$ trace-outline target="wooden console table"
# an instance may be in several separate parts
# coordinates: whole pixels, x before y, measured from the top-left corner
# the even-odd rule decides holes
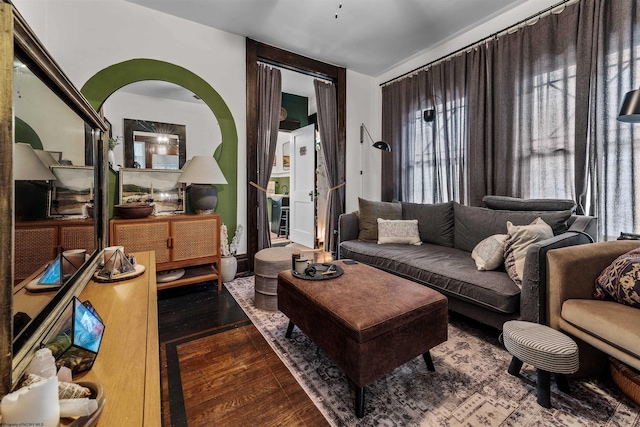
[[[83,301],[89,300],[105,323],[105,330],[102,343],[92,369],[74,377],[74,381],[94,381],[103,385],[106,401],[98,426],[162,426],[161,412],[160,371],[155,257],[153,252],[134,253],[138,263],[146,267],[144,274],[131,280],[109,283],[98,283],[90,281],[78,297]]]
[[[189,214],[160,216],[135,219],[121,219],[117,218],[110,221],[110,245],[115,246],[119,245],[124,246],[126,252],[155,251],[156,263],[156,271],[162,271],[181,268],[185,268],[185,276],[175,281],[158,284],[158,289],[163,289],[211,280],[218,280],[218,291],[221,291],[222,282],[219,276],[220,264],[220,231],[221,219],[219,214]]]

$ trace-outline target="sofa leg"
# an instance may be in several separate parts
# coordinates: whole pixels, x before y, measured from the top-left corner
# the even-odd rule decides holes
[[[287,338],[291,338],[292,332],[295,325],[294,324],[290,319],[285,336]]]
[[[571,393],[570,392],[570,389],[568,381],[566,376],[562,374],[554,374],[554,378],[557,386],[559,390],[567,394]]]
[[[356,385],[355,388],[356,393],[355,398],[355,408],[356,416],[359,418],[363,418],[364,414],[364,387],[361,387]]]
[[[430,371],[435,371],[435,368],[429,351],[428,351],[424,353],[423,352],[423,357],[427,366],[427,369]]]
[[[551,408],[550,397],[550,372],[541,369],[537,369],[537,401],[540,406],[547,408]]]
[[[523,362],[516,357],[514,355],[513,357],[510,364],[508,369],[508,373],[514,376],[519,376],[521,368],[522,368]]]

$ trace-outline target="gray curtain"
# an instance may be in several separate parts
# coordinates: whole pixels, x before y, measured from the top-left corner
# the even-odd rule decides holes
[[[600,239],[611,239],[622,231],[640,232],[640,211],[635,202],[637,184],[633,178],[633,165],[638,163],[639,143],[635,141],[634,126],[615,121],[624,94],[640,85],[640,9],[633,0],[583,0],[568,6],[561,12],[541,17],[535,24],[522,26],[516,31],[486,41],[476,48],[455,56],[383,88],[383,137],[393,144],[394,199],[421,202],[439,202],[451,199],[479,206],[484,195],[493,194],[529,198],[569,198],[578,201],[580,211],[599,216]],[[422,110],[434,106],[437,112],[435,123],[425,123],[421,118]]]
[[[324,245],[324,251],[336,253],[338,217],[344,212],[345,191],[344,187],[345,179],[345,147],[338,139],[338,122],[337,99],[335,85],[314,79],[314,85],[317,102],[318,127],[320,135],[321,145],[325,161],[329,191],[327,203],[326,222]]]
[[[257,184],[258,192],[258,250],[271,247],[270,230],[270,224],[268,218],[268,209],[266,191],[271,174],[277,143],[279,119],[281,104],[281,71],[263,64],[258,64],[258,130],[257,134],[258,142],[257,152],[258,158],[258,180]]]

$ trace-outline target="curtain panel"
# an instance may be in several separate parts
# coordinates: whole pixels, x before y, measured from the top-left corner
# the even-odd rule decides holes
[[[633,0],[582,0],[505,35],[489,40],[474,48],[383,87],[383,137],[394,145],[393,158],[384,164],[383,174],[393,170],[391,189],[383,192],[383,199],[433,203],[451,200],[479,206],[484,195],[493,194],[527,198],[569,198],[578,201],[580,212],[599,216],[599,237],[606,239],[616,238],[620,231],[639,231],[640,208],[636,208],[635,197],[639,187],[633,178],[633,166],[639,160],[634,125],[617,122],[616,118],[621,101],[627,91],[637,88],[640,81],[640,9]],[[423,110],[436,108],[435,122],[426,123],[422,118]]]
[[[314,86],[317,104],[318,126],[329,188],[327,199],[327,205],[324,244],[324,250],[335,254],[337,247],[337,240],[338,218],[344,211],[345,191],[344,187],[345,177],[345,146],[339,143],[338,136],[338,114],[336,88],[334,84],[314,79]]]
[[[258,250],[269,248],[271,244],[266,191],[271,174],[277,143],[279,119],[281,104],[281,71],[264,64],[258,64],[258,129],[257,133],[258,179],[257,186],[258,190]]]

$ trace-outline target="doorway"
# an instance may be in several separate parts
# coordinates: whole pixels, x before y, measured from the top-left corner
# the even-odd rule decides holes
[[[258,42],[247,38],[246,48],[247,117],[247,254],[248,270],[253,271],[253,262],[255,254],[258,250],[258,238],[257,229],[258,219],[256,203],[258,190],[248,184],[250,181],[256,182],[258,177],[257,158],[257,125],[258,121],[257,100],[257,77],[258,61],[323,79],[332,81],[336,88],[338,113],[338,143],[344,148],[346,141],[346,69],[318,61]]]

